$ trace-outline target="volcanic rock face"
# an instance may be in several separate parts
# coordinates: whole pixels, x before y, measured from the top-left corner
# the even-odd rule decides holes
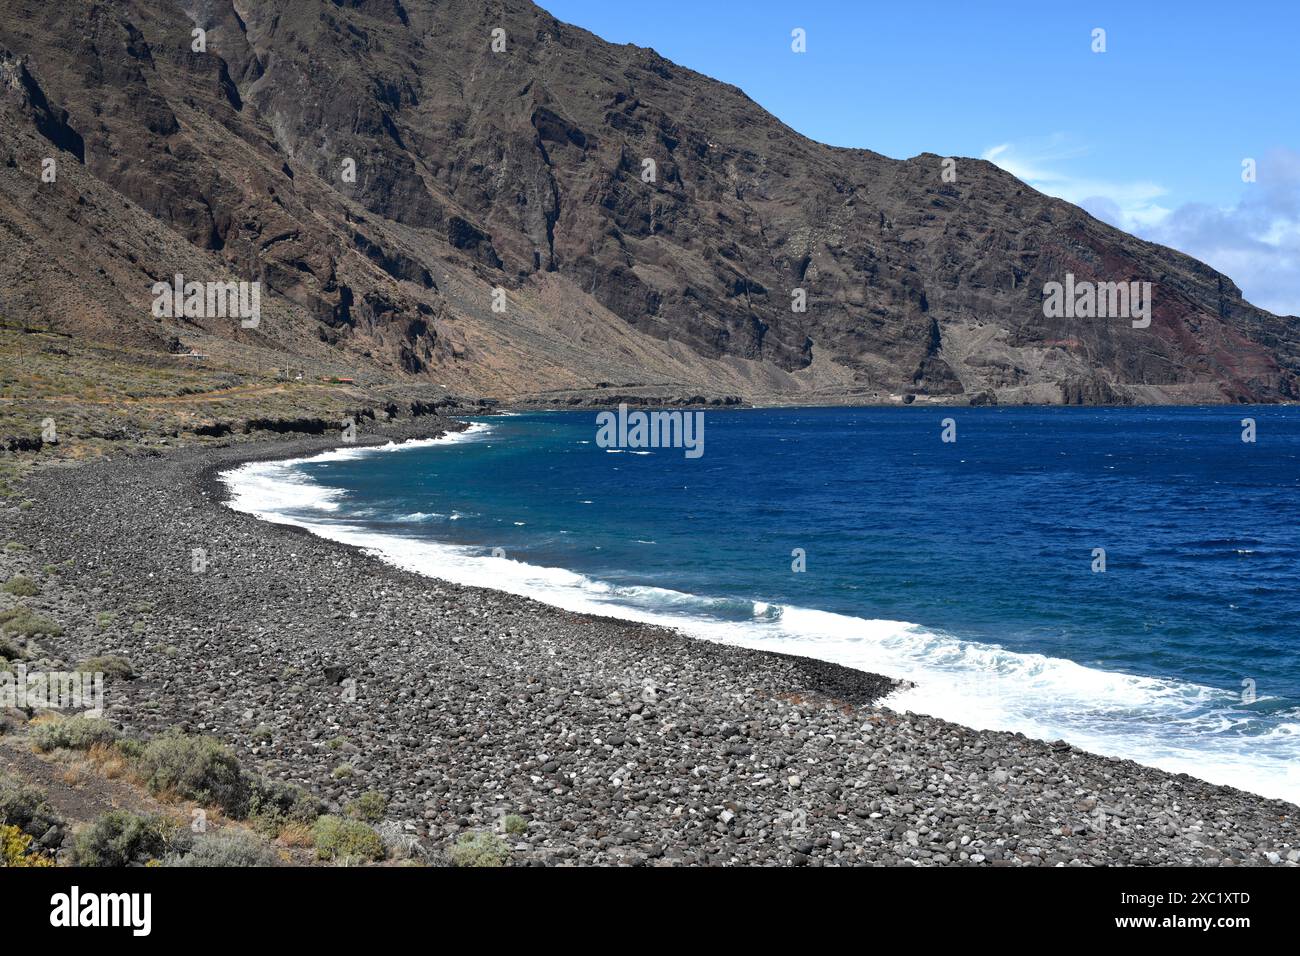
[[[522,0],[336,0],[0,1],[0,313],[82,335],[165,350],[172,337],[238,339],[251,349],[339,359],[377,379],[415,377],[460,390],[509,396],[621,386],[786,401],[1124,402],[1285,400],[1297,396],[1300,322],[1249,306],[1231,280],[1189,257],[1130,237],[976,159],[957,159],[951,182],[938,155],[896,161],[868,151],[824,147],[791,131],[735,89],[668,62],[648,49],[608,44]],[[264,318],[254,329],[223,318],[157,319],[149,312],[150,287],[179,273],[199,281],[260,280]],[[1152,283],[1151,325],[1138,329],[1126,318],[1046,318],[1042,288],[1070,273],[1079,281]],[[52,158],[58,177],[41,177]]]

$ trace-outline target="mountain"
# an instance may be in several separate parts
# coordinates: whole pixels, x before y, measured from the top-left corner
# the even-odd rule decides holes
[[[605,395],[783,402],[1125,403],[1286,401],[1298,396],[1300,321],[1252,307],[1229,278],[1186,255],[1127,235],[977,159],[956,158],[954,182],[944,181],[944,157],[927,154],[905,160],[818,144],[789,129],[735,88],[669,62],[647,48],[610,44],[521,0],[60,0],[0,0],[0,317],[87,342],[106,343],[154,364],[191,351],[245,383],[284,367],[376,387],[397,383],[514,400],[585,402]],[[1046,318],[1043,287],[1070,274],[1076,282],[1151,282],[1154,305],[1149,328],[1121,318]],[[255,328],[228,317],[155,315],[155,282],[260,281],[261,315]],[[807,311],[791,307],[802,289]]]

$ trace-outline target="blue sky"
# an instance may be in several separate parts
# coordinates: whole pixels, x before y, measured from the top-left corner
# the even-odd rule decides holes
[[[1045,192],[1075,202],[1112,224],[1195,255],[1232,276],[1250,301],[1279,313],[1300,313],[1300,1],[1129,0],[1125,3],[1030,0],[809,0],[803,3],[762,0],[664,0],[642,3],[601,0],[540,0],[547,11],[612,41],[652,47],[669,59],[735,85],[800,133],[834,145],[869,148],[899,159],[923,152],[988,158]],[[806,30],[807,53],[791,52],[791,30]],[[1256,160],[1256,182],[1242,182],[1242,162]],[[1106,52],[1092,52],[1095,28],[1105,29]]]

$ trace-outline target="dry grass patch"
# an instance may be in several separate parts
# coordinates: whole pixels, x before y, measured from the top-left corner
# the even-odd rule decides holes
[[[128,776],[131,771],[131,761],[116,745],[105,743],[98,743],[91,746],[86,753],[86,761],[100,773],[108,779],[113,780]]]
[[[278,842],[288,848],[309,848],[314,846],[315,841],[312,827],[306,824],[298,822],[291,822],[286,824],[281,828],[277,838]]]

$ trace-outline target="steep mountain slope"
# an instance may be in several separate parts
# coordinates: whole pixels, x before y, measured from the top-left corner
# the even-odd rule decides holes
[[[375,384],[409,379],[464,393],[575,399],[588,394],[735,395],[754,401],[1150,402],[1291,400],[1298,392],[1300,323],[1249,306],[1229,278],[1177,252],[1132,238],[976,159],[958,159],[956,182],[944,182],[941,156],[903,160],[816,144],[787,128],[735,89],[668,62],[649,50],[608,44],[522,0],[122,0],[0,1],[0,317],[156,352],[192,346],[237,373],[287,365]],[[1044,317],[1043,286],[1069,273],[1080,280],[1152,282],[1155,309],[1148,329],[1121,319]],[[151,287],[179,273],[194,281],[261,281],[262,319],[254,329],[221,317],[154,317]],[[55,159],[56,181],[42,182],[43,159]],[[802,289],[807,311],[791,308]]]

